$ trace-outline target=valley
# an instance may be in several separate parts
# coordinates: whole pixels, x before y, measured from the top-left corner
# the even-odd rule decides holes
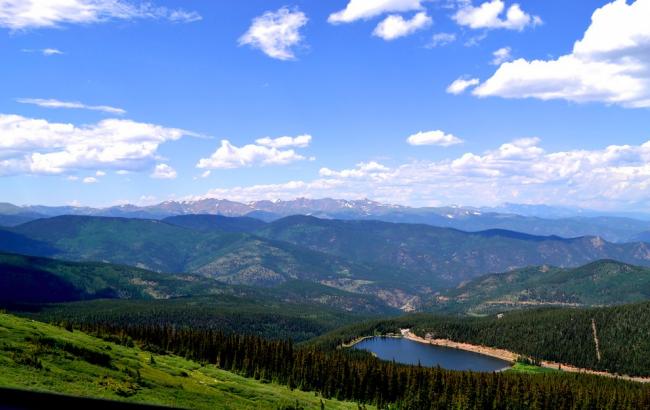
[[[111,363],[129,363],[123,377],[104,372],[95,387],[76,394],[200,408],[216,400],[238,408],[275,408],[279,403],[314,408],[322,399],[327,408],[346,408],[353,403],[384,408],[391,402],[417,409],[408,383],[387,391],[382,388],[393,377],[416,377],[413,369],[419,360],[456,370],[416,367],[431,377],[443,378],[450,387],[460,381],[458,370],[473,369],[477,374],[535,386],[551,403],[559,397],[556,384],[577,372],[565,394],[578,404],[586,391],[598,403],[623,388],[630,403],[643,403],[650,390],[634,386],[650,377],[647,338],[650,262],[645,242],[611,243],[596,237],[563,238],[500,230],[468,232],[431,225],[364,220],[323,219],[305,215],[284,217],[270,222],[250,217],[211,215],[183,215],[154,219],[72,215],[39,219],[0,230],[0,305],[13,315],[2,316],[11,334],[36,325],[39,335],[89,335],[84,344],[106,351],[103,341],[141,350],[111,359]],[[48,374],[37,375],[36,390],[63,392],[81,392],[73,380],[78,360],[95,355],[71,346],[68,338],[37,342],[32,335],[5,345],[5,362],[12,370],[1,384],[7,387],[24,387],[26,366],[41,366],[71,373],[66,383],[54,382]],[[401,334],[408,343],[440,345],[442,360],[415,346],[382,346],[376,336]],[[201,392],[201,402],[165,401],[165,388]],[[166,367],[167,375],[151,373],[155,380],[144,380],[154,366],[142,362],[147,354]],[[509,371],[490,373],[505,367],[502,363],[472,368],[485,358],[477,353],[504,359]],[[290,373],[270,359],[280,354],[290,354],[294,363]],[[381,368],[374,391],[357,390],[373,371]],[[361,350],[345,348],[359,341],[379,349],[377,358]],[[203,380],[207,376],[228,387],[228,396]],[[390,363],[399,348],[405,364]],[[342,365],[355,370],[343,375],[334,370]],[[160,383],[177,373],[185,380]],[[459,398],[440,396],[445,403],[458,403]],[[508,391],[509,400],[520,400],[515,392]],[[269,401],[258,401],[257,394],[265,394]],[[174,370],[183,356],[183,365],[183,370]],[[496,400],[488,394],[479,400]]]
[[[110,263],[129,266],[160,273],[184,274],[183,280],[197,281],[196,287],[214,286],[218,284],[275,287],[296,280],[317,283],[349,292],[377,297],[391,307],[411,311],[432,307],[431,300],[445,301],[454,294],[445,291],[484,274],[545,265],[567,268],[575,267],[602,259],[612,259],[640,266],[650,266],[650,246],[642,242],[620,244],[607,242],[597,237],[564,238],[535,236],[509,231],[496,230],[468,232],[417,224],[320,219],[307,216],[291,216],[269,223],[252,218],[228,217],[212,215],[184,215],[161,220],[84,216],[62,216],[36,220],[0,231],[0,251],[66,260]],[[571,298],[558,296],[553,302],[574,303]],[[629,301],[640,300],[630,296]],[[534,296],[527,299],[532,303]]]
[[[650,0],[335,0],[331,1],[211,0],[0,0],[0,405],[0,410],[84,409],[353,410],[650,410]]]

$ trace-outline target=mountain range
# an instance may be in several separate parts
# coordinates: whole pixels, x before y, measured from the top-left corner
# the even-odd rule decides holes
[[[636,265],[650,266],[650,245],[642,242],[621,244],[608,242],[599,237],[562,238],[555,236],[538,236],[503,230],[469,232],[420,224],[394,223],[380,221],[323,219],[310,216],[289,216],[269,223],[246,217],[227,217],[216,215],[185,215],[158,220],[151,219],[81,216],[61,216],[36,220],[11,228],[0,229],[0,251],[72,261],[108,263],[131,266],[160,273],[197,275],[231,285],[275,287],[297,280],[324,285],[345,291],[377,297],[390,306],[411,310],[445,289],[493,272],[504,272],[532,266],[550,265],[562,268],[575,267],[601,259],[613,259]]]
[[[454,206],[417,208],[379,203],[371,200],[313,199],[300,198],[288,201],[270,201],[266,200],[244,203],[221,199],[204,199],[192,201],[168,201],[148,206],[123,205],[104,208],[62,206],[58,207],[36,206],[18,206],[6,203],[0,205],[0,226],[16,226],[35,219],[65,215],[100,216],[151,219],[163,219],[171,216],[201,214],[218,215],[232,217],[250,217],[268,222],[292,215],[308,215],[326,219],[380,220],[387,222],[415,223],[454,228],[467,231],[479,231],[493,229],[502,229],[543,236],[557,235],[562,237],[599,236],[610,242],[624,242],[646,240],[650,237],[650,218],[644,214],[624,214],[618,215],[578,209],[533,205],[506,204],[492,208],[479,208]]]

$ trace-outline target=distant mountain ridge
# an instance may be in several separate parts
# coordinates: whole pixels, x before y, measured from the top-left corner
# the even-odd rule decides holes
[[[317,251],[339,256],[354,262],[365,263],[372,261],[381,265],[412,272],[411,280],[419,278],[425,283],[459,283],[486,273],[507,271],[523,267],[547,264],[565,267],[574,267],[600,259],[612,259],[643,266],[650,266],[650,244],[642,243],[617,244],[605,241],[601,238],[588,236],[568,239],[552,236],[537,236],[504,230],[469,232],[420,224],[400,224],[378,221],[340,220],[329,220],[306,216],[292,216],[270,223],[256,233],[264,237],[291,243]]]
[[[648,238],[642,234],[650,230],[650,220],[596,213],[592,211],[539,205],[528,205],[506,204],[500,207],[484,208],[449,206],[416,208],[398,205],[385,204],[371,200],[319,199],[299,198],[287,201],[274,201],[264,200],[245,203],[221,199],[203,199],[191,201],[169,201],[147,206],[124,205],[102,208],[63,206],[58,207],[36,206],[19,207],[11,204],[0,204],[0,226],[15,226],[36,219],[64,215],[72,215],[159,219],[183,215],[218,215],[230,217],[250,217],[268,222],[292,215],[308,215],[326,219],[352,219],[407,223],[417,223],[454,228],[466,231],[482,231],[492,229],[501,229],[543,236],[555,235],[567,238],[585,236],[599,236],[611,242],[630,242]],[[641,214],[633,214],[643,219]]]
[[[296,280],[313,282],[352,292],[376,296],[391,306],[411,311],[436,292],[487,273],[509,271],[514,269],[546,264],[565,267],[574,267],[600,259],[614,259],[638,265],[650,266],[650,245],[643,243],[615,244],[598,237],[563,238],[552,236],[537,236],[504,230],[469,232],[421,224],[394,223],[369,220],[336,220],[297,215],[267,223],[246,217],[231,218],[217,215],[183,215],[163,220],[88,216],[61,216],[32,221],[10,229],[0,229],[0,251],[75,261],[104,262],[132,266],[157,272],[198,274],[231,285],[274,287]]]
[[[294,280],[308,281],[329,285],[331,281],[343,279],[364,284],[361,293],[379,295],[392,306],[401,307],[404,300],[392,296],[395,292],[412,295],[414,291],[412,283],[399,283],[399,277],[407,274],[398,269],[382,267],[376,264],[352,262],[338,256],[315,251],[289,243],[260,237],[246,232],[251,229],[249,218],[226,218],[226,229],[206,225],[201,228],[182,226],[158,220],[84,216],[60,216],[36,220],[10,229],[0,229],[0,251],[55,258],[60,260],[105,262],[132,266],[157,272],[198,274],[227,284],[270,287],[276,287]],[[188,215],[184,217],[174,217],[172,221],[190,226],[197,224],[195,219],[204,220],[205,216]],[[225,217],[207,216],[217,222]]]

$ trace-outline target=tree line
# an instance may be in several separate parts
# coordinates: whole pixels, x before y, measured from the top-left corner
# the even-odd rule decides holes
[[[374,320],[342,328],[312,340],[310,344],[329,350],[362,336],[400,332],[399,328],[409,328],[419,336],[441,338],[510,350],[523,356],[569,364],[578,367],[636,376],[650,376],[650,302],[592,309],[557,308],[506,312],[500,317],[495,316],[474,318],[441,316],[428,314],[419,314],[384,320]],[[596,326],[599,340],[600,359],[596,353],[592,327],[592,319]]]
[[[170,352],[263,381],[279,383],[296,389],[319,392],[323,397],[376,405],[380,408],[421,409],[633,409],[650,408],[650,386],[593,376],[561,373],[532,375],[512,373],[485,373],[461,372],[381,361],[368,354],[343,350],[323,350],[315,346],[295,346],[290,340],[269,340],[257,336],[229,333],[213,330],[161,325],[94,323],[87,322],[81,325],[82,330],[104,337],[108,335],[121,340],[132,340],[159,353]]]

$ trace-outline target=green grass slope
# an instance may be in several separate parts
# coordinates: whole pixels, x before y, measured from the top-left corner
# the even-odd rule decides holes
[[[519,269],[509,272],[483,276],[464,284],[438,297],[435,302],[424,308],[436,311],[457,312],[473,314],[489,314],[508,310],[546,306],[601,306],[640,302],[650,299],[650,269],[610,260],[601,260],[576,268],[569,269],[544,266]]]
[[[80,396],[199,409],[274,409],[298,405],[307,408],[320,408],[321,399],[313,393],[303,392],[278,385],[245,378],[219,369],[211,365],[204,365],[172,355],[155,355],[135,347],[130,347],[96,338],[78,331],[70,332],[61,328],[5,314],[0,314],[0,386],[66,394]],[[357,409],[357,404],[322,399],[326,409]]]

